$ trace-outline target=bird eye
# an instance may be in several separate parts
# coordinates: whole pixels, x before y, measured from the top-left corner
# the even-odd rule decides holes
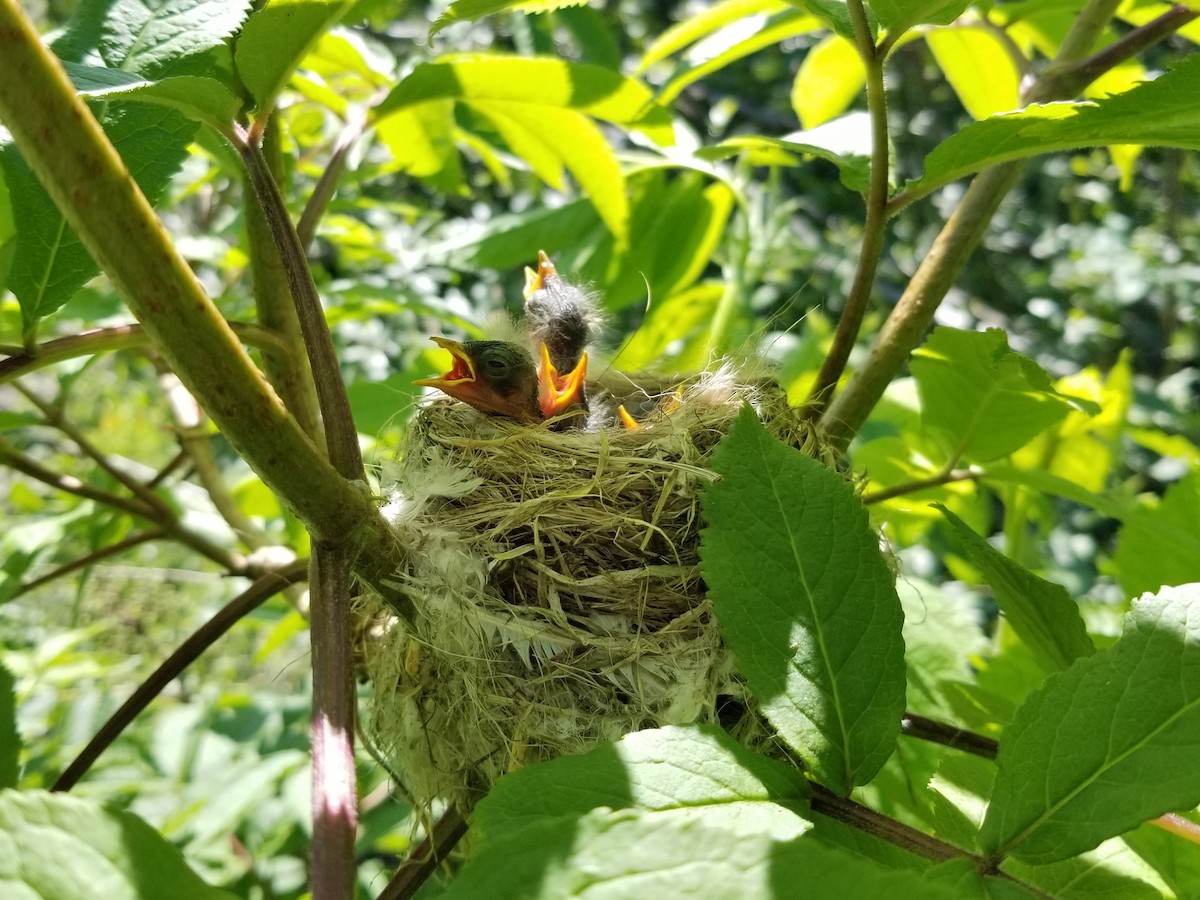
[[[484,360],[484,365],[486,369],[490,374],[497,375],[502,374],[507,371],[508,365],[503,359],[496,356],[490,356]]]

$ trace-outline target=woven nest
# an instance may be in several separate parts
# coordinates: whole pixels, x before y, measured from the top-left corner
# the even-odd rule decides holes
[[[397,619],[378,598],[363,597],[362,663],[375,688],[366,728],[414,801],[425,806],[438,799],[470,807],[505,771],[564,754],[577,753],[636,729],[716,719],[721,708],[745,709],[744,693],[720,639],[699,569],[700,491],[714,477],[708,458],[745,401],[752,404],[771,433],[812,456],[826,455],[774,381],[743,383],[728,369],[695,377],[683,387],[682,402],[669,414],[653,402],[638,431],[618,427],[570,431],[518,425],[482,415],[457,401],[439,400],[419,412],[398,462],[384,470],[389,492],[385,513],[392,522],[406,558],[396,577],[420,613],[414,626]],[[631,388],[611,402],[654,399],[655,388]]]

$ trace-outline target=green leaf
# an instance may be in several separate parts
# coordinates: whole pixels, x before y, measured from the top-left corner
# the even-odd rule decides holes
[[[420,103],[447,98],[474,101],[503,101],[569,109],[628,128],[640,130],[662,146],[673,141],[670,113],[655,104],[651,93],[644,85],[601,66],[574,63],[552,58],[530,58],[483,54],[460,54],[417,66],[409,76],[400,81],[374,111],[377,120],[393,112]]]
[[[734,137],[697,151],[697,157],[708,160],[718,160],[743,153],[759,164],[793,166],[799,163],[791,154],[798,154],[825,159],[838,167],[840,180],[849,189],[862,192],[868,188],[870,153],[863,127],[870,127],[867,113],[856,112],[808,130],[795,132],[782,138],[755,136]]]
[[[1159,900],[1170,895],[1169,889],[1149,866],[1136,856],[1122,839],[1114,838],[1085,853],[1046,865],[1028,865],[1012,858],[1004,863],[1004,871],[1021,881],[1043,892],[1040,896],[1049,896],[1059,900],[1096,900],[1103,897],[1112,900]]]
[[[853,22],[848,10],[846,0],[788,0],[789,5],[809,12],[819,17],[839,35],[849,41],[855,41],[855,32]],[[878,21],[872,9],[868,5],[867,12],[870,35],[873,41],[877,37]]]
[[[562,897],[600,890],[612,896],[764,896],[770,876],[769,856],[775,843],[796,838],[811,826],[784,804],[802,804],[809,790],[802,774],[793,768],[755,755],[713,725],[660,729],[631,733],[615,744],[600,746],[580,756],[564,757],[504,776],[476,809],[473,821],[481,846],[451,886],[448,897]]]
[[[980,836],[981,846],[995,857],[1010,855],[1037,866],[1073,856],[1168,811],[1194,807],[1200,800],[1200,772],[1195,765],[1195,749],[1200,741],[1200,584],[1160,590],[1135,601],[1125,621],[1125,634],[1112,646],[1078,662],[1063,673],[1053,675],[1024,702],[1001,739],[996,784]]]
[[[901,608],[891,573],[880,552],[878,538],[850,484],[818,462],[772,439],[747,405],[713,456],[712,468],[723,477],[703,494],[703,507],[708,526],[702,533],[702,569],[724,636],[765,716],[821,782],[842,794],[870,779],[893,752],[905,693]]]
[[[965,895],[954,885],[942,883],[909,869],[889,868],[868,858],[845,852],[806,836],[779,846],[771,861],[772,891],[762,896],[764,900],[779,898],[872,898],[909,897],[924,900],[964,900]],[[730,898],[740,898],[738,894],[730,894]],[[712,896],[702,892],[698,896]]]
[[[769,17],[764,14],[739,21],[691,48],[685,56],[683,66],[662,89],[658,97],[660,103],[668,104],[675,100],[684,89],[702,78],[762,49],[798,35],[818,30],[821,26],[820,18],[795,10],[789,10]]]
[[[809,824],[781,805],[733,802],[699,808],[674,808],[654,811],[594,809],[582,815],[540,821],[479,849],[442,896],[449,900],[493,900],[498,897],[525,898],[529,900],[591,896],[740,898],[768,900],[776,895],[772,887],[778,844],[798,838]]]
[[[1020,112],[999,115],[969,126],[939,145],[928,155],[923,178],[906,185],[906,190],[918,196],[991,165],[1044,153],[1112,144],[1128,144],[1200,149],[1200,106],[1191,101],[1200,91],[1200,54],[1192,54],[1176,64],[1158,78],[1116,96],[1093,102],[1066,102],[1031,106]]]
[[[955,685],[972,682],[972,658],[983,652],[986,642],[974,606],[966,597],[949,595],[933,584],[910,577],[898,581],[897,590],[904,613],[903,631],[907,672],[906,710],[945,719],[953,717],[953,709],[945,696]]]
[[[360,433],[375,436],[407,419],[413,410],[418,390],[412,383],[414,379],[422,376],[410,371],[393,375],[382,381],[377,382],[355,381],[346,388],[356,426]]]
[[[226,132],[240,108],[240,102],[225,86],[215,79],[195,76],[175,76],[153,81],[115,69],[64,63],[64,67],[80,94],[91,99],[124,100],[152,103],[178,109],[190,118],[207,123],[220,132]]]
[[[1005,332],[993,328],[981,333],[938,327],[923,346],[914,351],[910,366],[920,394],[923,426],[934,431],[947,449],[949,460],[989,461],[1017,450],[1042,431],[1063,419],[1071,408],[1066,398],[1056,393],[1048,375],[1031,360],[1009,349]]]
[[[1197,524],[1200,520],[1200,473],[1193,471],[1168,488],[1160,502],[1152,506],[1141,506],[1126,516],[1113,559],[1119,584],[1131,595],[1155,590],[1164,585],[1178,585],[1200,580],[1200,536],[1197,532]]]
[[[653,729],[630,733],[613,744],[604,744],[582,755],[563,757],[505,775],[473,813],[473,823],[485,841],[501,840],[540,820],[582,814],[599,807],[659,811],[740,802],[780,802],[804,800],[808,795],[808,781],[795,768],[753,753],[716,726],[700,725]]]
[[[8,278],[12,260],[15,253],[17,232],[10,196],[5,177],[5,169],[0,156],[0,296],[7,290]]]
[[[608,18],[598,9],[585,5],[562,8],[554,13],[555,21],[567,30],[575,44],[579,47],[582,62],[600,65],[615,71],[621,70],[623,52],[617,38],[617,31],[621,28],[620,23]]]
[[[810,129],[829,121],[844,113],[864,89],[866,74],[862,61],[853,43],[836,34],[828,36],[811,49],[802,60],[791,90],[791,103],[804,128]]]
[[[944,25],[954,21],[971,4],[971,0],[871,0],[869,6],[878,18],[879,24],[893,36],[898,35],[918,24],[931,24]]]
[[[4,665],[0,663],[0,789],[16,787],[19,775],[19,756],[22,745],[17,727],[16,716],[15,682],[12,674]]]
[[[722,0],[685,18],[662,33],[646,50],[637,68],[639,73],[702,39],[737,21],[759,13],[773,14],[787,10],[788,4],[779,0]]]
[[[635,200],[630,232],[629,251],[622,261],[620,271],[607,287],[605,302],[609,309],[616,310],[634,304],[654,303],[684,290],[694,282],[709,264],[718,245],[724,237],[734,201],[733,191],[720,182],[710,182],[695,173],[686,172],[675,178],[649,184],[645,192]]]
[[[15,218],[20,224],[8,288],[17,296],[27,325],[51,313],[67,302],[99,269],[20,156],[14,144],[0,148],[0,163],[4,168]],[[152,204],[157,202],[182,162],[198,125],[174,110],[137,105],[108,105],[103,126],[135,180]]]
[[[1178,897],[1195,896],[1200,888],[1200,844],[1192,840],[1181,840],[1179,835],[1151,823],[1142,826],[1124,836],[1123,840],[1156,870]],[[1192,812],[1182,817],[1192,829],[1200,828],[1196,813]]]
[[[416,177],[426,179],[447,187],[461,182],[461,166],[459,154],[454,138],[455,130],[453,105],[451,101],[440,101],[420,105],[400,112],[379,123],[375,133],[392,154],[395,167]]]
[[[925,39],[934,58],[969,114],[976,120],[984,119],[991,115],[1016,109],[1019,105],[1019,91],[1020,73],[1008,45],[997,36],[997,32],[988,28],[953,27],[934,29],[925,34]]]
[[[430,38],[453,23],[464,21],[473,21],[495,13],[510,9],[528,13],[541,13],[584,4],[588,0],[455,0],[434,23],[430,31]]]
[[[149,77],[164,74],[176,63],[218,47],[243,24],[250,6],[249,0],[92,0],[78,15],[84,21],[101,21],[97,43],[101,58],[110,67]]]
[[[577,181],[582,193],[592,201],[601,218],[620,244],[625,242],[628,232],[629,209],[623,176],[611,147],[598,127],[584,115],[575,110],[501,101],[472,101],[472,105],[495,121],[506,120],[510,134],[515,126],[547,150],[562,163]]]
[[[1039,662],[1047,672],[1056,672],[1068,667],[1077,659],[1088,656],[1095,652],[1076,603],[1063,586],[1041,579],[998,551],[957,516],[941,504],[936,505],[951,524],[958,543],[994,590],[994,599],[1018,636],[1030,646]]]
[[[179,851],[142,820],[128,812],[112,810],[61,793],[0,791],[0,894],[12,898],[104,898],[108,900],[161,900],[166,889],[172,900],[223,900],[234,896],[205,884],[188,866]]]
[[[350,5],[349,0],[271,0],[268,4],[251,15],[237,41],[235,60],[240,77],[256,100],[260,110],[270,107],[289,80],[309,50],[324,33],[340,19]]]

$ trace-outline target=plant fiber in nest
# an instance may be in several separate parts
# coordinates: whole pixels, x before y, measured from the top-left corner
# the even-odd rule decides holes
[[[640,728],[714,720],[724,700],[746,701],[723,645],[699,573],[700,491],[715,476],[707,466],[711,453],[745,402],[751,402],[772,434],[811,455],[829,457],[774,381],[740,382],[731,367],[692,378],[673,413],[653,402],[640,430],[557,431],[489,418],[456,401],[436,400],[415,417],[399,461],[385,468],[386,513],[396,532],[402,561],[395,578],[419,611],[415,626],[399,621],[379,598],[363,597],[360,652],[375,691],[366,729],[414,802],[427,806],[439,798],[469,808],[504,771],[565,754],[577,753]],[[620,403],[650,393],[634,388]]]

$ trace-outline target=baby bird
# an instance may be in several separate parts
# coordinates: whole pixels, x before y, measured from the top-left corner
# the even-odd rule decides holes
[[[539,251],[537,272],[526,267],[525,312],[533,346],[545,345],[551,363],[559,373],[573,371],[585,354],[595,316],[591,302],[585,292],[563,279],[546,253]]]
[[[451,370],[439,377],[414,381],[417,385],[437,388],[487,414],[503,416],[524,424],[533,424],[560,414],[579,402],[583,392],[584,365],[562,377],[542,378],[528,351],[516,343],[492,340],[458,342],[444,337],[431,337],[435,344],[450,352],[453,358]]]
[[[414,384],[437,388],[487,414],[503,416],[530,425],[572,410],[587,410],[585,383],[587,364],[586,348],[594,317],[586,294],[560,277],[545,251],[539,251],[538,270],[526,269],[526,338],[533,354],[516,342],[496,340],[458,342],[437,336],[431,339],[455,358],[451,370],[439,378],[417,380]],[[573,423],[560,422],[557,427],[572,427]]]

